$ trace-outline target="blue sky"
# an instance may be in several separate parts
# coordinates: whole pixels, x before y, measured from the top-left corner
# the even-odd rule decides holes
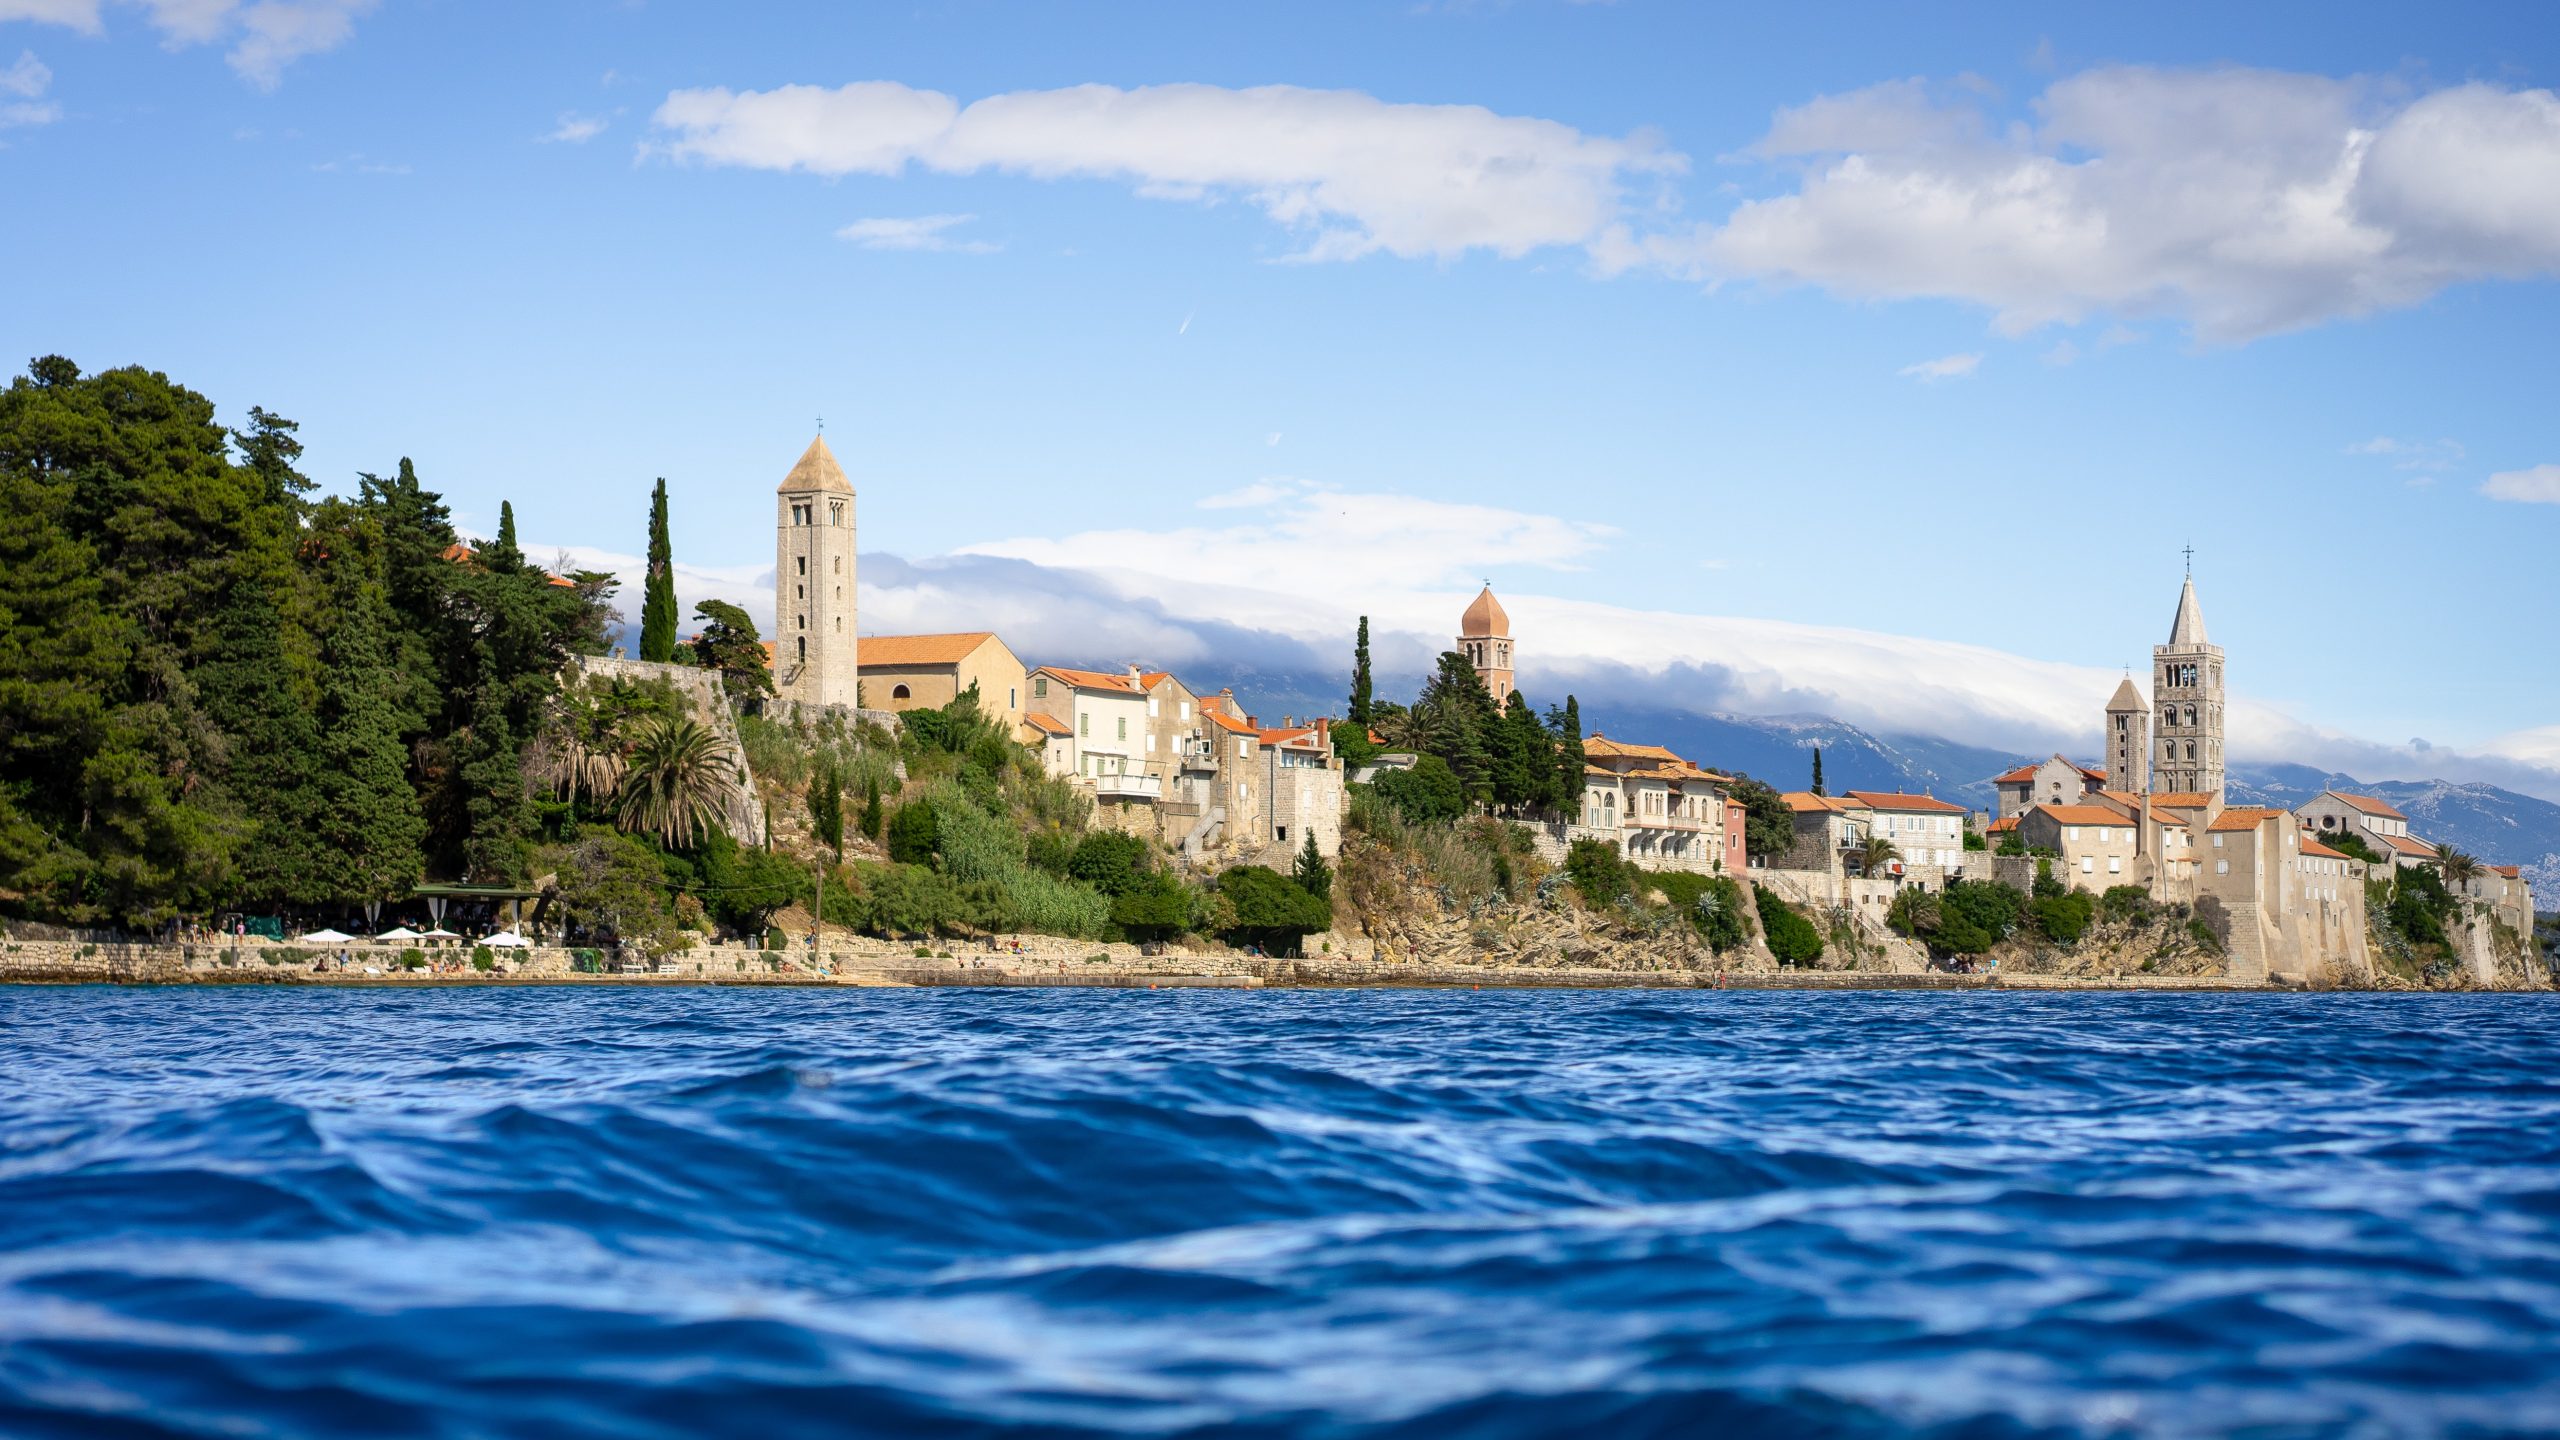
[[[304,421],[311,472],[333,488],[408,454],[469,520],[512,498],[528,540],[614,556],[640,549],[649,479],[668,476],[689,584],[749,594],[770,564],[770,490],[820,417],[860,489],[866,551],[866,629],[1001,623],[1021,648],[1207,666],[1212,627],[1330,655],[1350,613],[1376,612],[1418,657],[1482,575],[1513,600],[1532,686],[1560,689],[1585,668],[1713,667],[1720,679],[1672,703],[1830,712],[2006,744],[2075,744],[2124,666],[2165,635],[2188,543],[2210,623],[2233,657],[2236,750],[2390,774],[2470,773],[2560,794],[2560,687],[2544,600],[2560,524],[2560,359],[2560,21],[2537,6],[1721,7],[1669,3],[1211,6],[553,4],[517,7],[327,0],[0,0],[0,182],[12,198],[0,354],[155,365],[242,413],[254,402]]]

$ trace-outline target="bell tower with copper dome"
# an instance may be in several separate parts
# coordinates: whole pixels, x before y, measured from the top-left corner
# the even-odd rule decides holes
[[[1498,708],[1505,706],[1515,689],[1513,643],[1507,615],[1495,597],[1488,581],[1463,614],[1457,648],[1466,656]]]

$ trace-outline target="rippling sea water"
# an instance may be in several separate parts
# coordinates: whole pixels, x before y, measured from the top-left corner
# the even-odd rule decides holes
[[[538,1435],[840,1434],[1679,1435],[2521,1434],[2560,1431],[2560,1005],[2532,997],[1688,993],[0,989],[0,1430],[11,1434]]]

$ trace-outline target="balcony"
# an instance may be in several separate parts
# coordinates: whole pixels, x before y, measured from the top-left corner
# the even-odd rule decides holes
[[[1630,828],[1665,830],[1689,833],[1699,833],[1710,829],[1708,822],[1698,818],[1682,816],[1662,816],[1635,814],[1627,817],[1625,824]]]
[[[1088,776],[1098,798],[1155,801],[1161,797],[1163,788],[1161,777],[1140,772]]]

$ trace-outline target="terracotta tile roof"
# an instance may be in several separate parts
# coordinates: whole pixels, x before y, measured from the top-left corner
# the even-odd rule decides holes
[[[2437,857],[2437,849],[2435,845],[2407,835],[2373,835],[2368,832],[2367,840],[2378,840],[2398,854],[2421,860],[2434,861]]]
[[[2406,820],[2406,816],[2395,808],[2376,798],[2332,790],[2327,793],[2360,812],[2382,818]]]
[[[2333,849],[2320,842],[2309,832],[2304,831],[2300,840],[2300,853],[2317,858],[2345,859],[2349,858],[2342,852]]]
[[[1294,745],[1305,744],[1312,747],[1317,734],[1313,726],[1259,730],[1257,738],[1265,745]]]
[[[1032,674],[1044,674],[1058,678],[1077,688],[1109,691],[1126,695],[1136,695],[1140,692],[1126,672],[1097,672],[1044,665],[1034,670]]]
[[[2014,815],[1993,820],[1986,829],[1988,834],[2003,834],[2016,830],[2021,818]]]
[[[1032,712],[1025,715],[1025,723],[1046,734],[1057,736],[1065,736],[1071,733],[1070,727],[1064,720],[1041,712]]]
[[[2092,781],[2103,782],[2108,777],[2105,771],[2085,766],[2078,766],[2079,773],[2085,778]]]
[[[860,668],[957,664],[996,637],[992,632],[981,631],[893,636],[861,636],[856,644]]]
[[[2231,807],[2220,813],[2207,828],[2211,832],[2235,832],[2253,830],[2270,818],[2286,814],[2287,812],[2257,807]]]
[[[2206,809],[2211,804],[2211,796],[2204,792],[2158,792],[2151,797],[2154,806],[2172,809]]]
[[[2491,865],[2486,867],[2489,871],[2510,879],[2521,879],[2520,867]]]
[[[1221,709],[1204,706],[1201,712],[1204,719],[1230,733],[1249,736],[1259,735],[1257,728]]]
[[[1905,812],[1959,814],[1965,813],[1965,808],[1927,795],[1852,790],[1846,794],[1873,810]]]
[[[1161,684],[1174,678],[1170,672],[1143,672],[1140,677],[1141,686],[1151,691]]]
[[[1586,759],[1647,759],[1686,764],[1678,755],[1664,747],[1654,745],[1628,744],[1609,740],[1602,734],[1595,732],[1585,738],[1583,744]]]
[[[1792,811],[1798,813],[1843,813],[1863,807],[1851,805],[1833,797],[1817,796],[1807,792],[1786,792],[1780,796],[1782,802]]]
[[[2041,762],[2021,766],[1994,778],[1994,784],[2013,784],[2030,782],[2041,768]]]
[[[2047,804],[2034,807],[2033,813],[2041,813],[2062,824],[2071,825],[2131,828],[2133,821],[2129,816],[2106,806],[2072,804],[2056,805]]]

